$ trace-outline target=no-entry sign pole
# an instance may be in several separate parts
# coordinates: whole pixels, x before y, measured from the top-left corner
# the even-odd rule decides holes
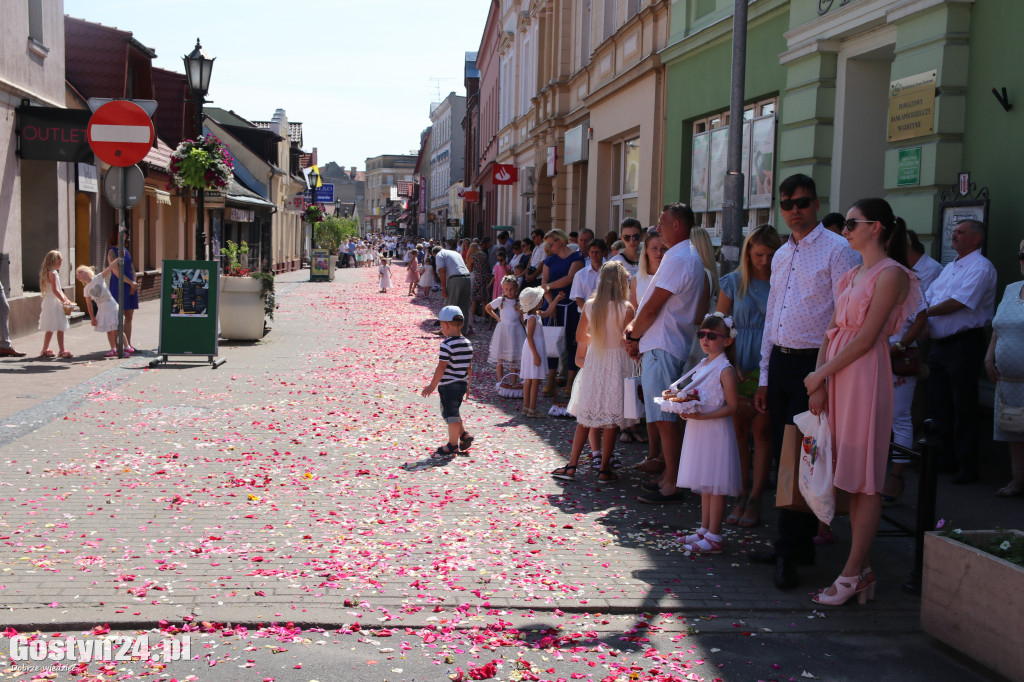
[[[126,182],[125,169],[142,161],[151,149],[156,134],[151,118],[157,103],[152,100],[106,100],[90,99],[89,106],[94,111],[87,128],[87,136],[91,149],[101,160],[118,169],[118,184],[117,202],[112,202],[118,213],[118,270],[119,274],[118,309],[118,328],[117,349],[119,358],[124,358],[124,314],[128,293],[125,246],[126,210],[135,204],[130,198]]]

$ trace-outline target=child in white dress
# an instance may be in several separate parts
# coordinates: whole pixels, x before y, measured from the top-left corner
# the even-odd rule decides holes
[[[544,300],[544,290],[540,287],[525,288],[520,295],[520,307],[526,318],[526,331],[521,353],[520,368],[520,376],[524,383],[524,402],[523,415],[530,417],[540,417],[536,409],[540,381],[546,378],[547,368],[547,357],[545,340],[541,323],[541,317],[552,317],[557,309],[557,302],[564,298],[564,291],[560,293],[550,301],[547,310],[534,314]]]
[[[514,276],[508,275],[501,280],[502,296],[488,303],[485,307],[485,313],[497,321],[490,345],[488,362],[495,365],[498,382],[505,376],[504,363],[508,362],[514,366],[516,361],[521,357],[525,333],[524,324],[516,307],[518,303],[518,286]]]
[[[426,299],[429,295],[434,283],[434,258],[428,252],[420,269],[420,273],[419,286],[422,290],[422,296]]]
[[[603,432],[597,484],[609,484],[619,479],[612,469],[612,455],[619,428],[630,426],[638,420],[624,418],[624,380],[632,372],[632,363],[625,349],[623,330],[634,318],[633,306],[628,301],[628,274],[621,262],[609,262],[602,265],[596,290],[585,302],[576,335],[577,343],[576,364],[582,368],[573,385],[567,410],[578,420],[568,464],[552,472],[553,477],[563,480],[573,480],[583,448],[591,431]]]
[[[59,251],[53,250],[45,254],[40,273],[40,290],[43,295],[38,328],[45,332],[40,357],[53,358],[55,354],[49,348],[53,335],[56,334],[60,358],[71,358],[72,354],[64,348],[64,332],[70,327],[67,316],[73,305],[61,290],[59,271],[62,264],[62,257]]]
[[[391,286],[391,281],[390,260],[387,258],[383,258],[381,264],[378,268],[379,278],[380,293],[387,293],[387,291]]]
[[[702,520],[700,529],[684,539],[684,549],[694,554],[720,554],[722,550],[721,528],[727,496],[737,495],[742,487],[738,449],[732,418],[739,404],[737,372],[734,368],[735,348],[733,344],[736,332],[731,319],[720,312],[706,315],[697,335],[701,348],[709,356],[701,360],[694,372],[692,386],[699,383],[699,411],[681,414],[687,422],[681,450],[677,486],[690,489],[702,495]]]
[[[83,291],[86,299],[86,305],[94,331],[107,334],[110,350],[104,356],[109,357],[117,357],[118,304],[109,289],[104,278],[110,271],[110,266],[98,275],[91,266],[82,265],[77,268],[76,273],[77,279],[85,284]],[[129,346],[126,335],[122,340],[126,355],[130,355]],[[97,311],[93,311],[92,302],[96,303]]]

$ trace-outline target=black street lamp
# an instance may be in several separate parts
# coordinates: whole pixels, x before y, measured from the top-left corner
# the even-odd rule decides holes
[[[315,168],[311,168],[309,175],[309,180],[311,195],[311,206],[316,206],[317,200],[317,187],[320,181],[320,176]],[[310,220],[310,239],[311,251],[315,246],[315,227],[314,223]]]
[[[183,57],[188,83],[190,89],[195,110],[195,140],[201,140],[203,136],[203,106],[206,102],[205,97],[208,92],[213,63],[215,58],[211,58],[202,48],[198,37],[196,45],[192,52]],[[198,190],[197,205],[196,260],[209,260],[206,251],[206,239],[204,231],[205,215],[204,201],[205,187]]]

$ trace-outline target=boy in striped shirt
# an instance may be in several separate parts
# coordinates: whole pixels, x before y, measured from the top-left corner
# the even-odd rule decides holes
[[[439,360],[431,381],[421,392],[425,398],[437,388],[439,395],[442,415],[448,425],[448,442],[436,450],[434,456],[447,458],[468,450],[474,438],[465,431],[459,410],[464,398],[468,400],[472,373],[473,348],[471,342],[462,335],[463,317],[461,309],[456,306],[445,306],[438,314],[443,338],[440,349]]]

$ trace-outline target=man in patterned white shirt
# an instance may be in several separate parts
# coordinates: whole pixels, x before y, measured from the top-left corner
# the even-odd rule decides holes
[[[755,406],[762,413],[769,412],[777,463],[780,456],[785,429],[794,416],[807,410],[809,399],[803,379],[815,369],[818,351],[835,308],[834,289],[840,277],[861,261],[845,238],[826,229],[817,220],[819,206],[814,179],[797,173],[780,183],[780,208],[791,235],[773,257],[762,347],[759,387],[755,395]],[[814,563],[813,538],[817,531],[817,519],[813,514],[779,509],[778,535],[773,552],[749,555],[754,562],[776,564],[775,585],[782,590],[798,586],[797,563]]]

